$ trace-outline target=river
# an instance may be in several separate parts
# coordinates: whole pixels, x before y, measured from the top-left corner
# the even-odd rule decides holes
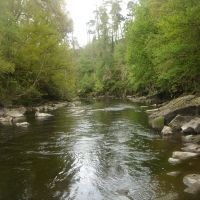
[[[168,159],[174,150],[179,150],[182,143],[178,140],[164,140],[148,126],[147,116],[144,111],[140,106],[124,101],[112,100],[100,100],[91,102],[84,102],[80,105],[75,107],[65,107],[52,112],[54,116],[47,119],[37,119],[32,115],[26,116],[31,125],[27,128],[21,128],[13,126],[0,126],[0,200],[114,200],[196,200],[200,198],[185,194],[183,191],[185,187],[182,182],[183,176],[190,173],[197,173],[199,161],[195,160],[178,166],[174,166],[168,163]],[[181,175],[177,177],[170,177],[166,173],[177,170],[181,171]]]

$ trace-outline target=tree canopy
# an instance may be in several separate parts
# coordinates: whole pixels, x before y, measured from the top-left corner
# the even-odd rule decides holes
[[[184,93],[199,92],[200,86],[199,80],[200,74],[200,28],[200,7],[199,0],[168,0],[164,1],[156,0],[140,0],[136,3],[130,1],[127,6],[127,16],[122,16],[121,11],[121,1],[117,0],[105,1],[100,7],[95,10],[95,14],[92,25],[93,31],[88,34],[92,34],[93,38],[87,46],[79,51],[80,55],[79,66],[81,69],[79,75],[81,80],[80,89],[82,95],[87,93],[92,95],[103,94],[108,94],[122,96],[129,94],[155,94],[164,93],[171,96]]]
[[[73,95],[75,86],[74,66],[73,66],[71,53],[69,48],[68,35],[72,30],[72,22],[68,15],[64,10],[64,2],[61,0],[50,0],[46,1],[40,0],[27,0],[23,1],[19,0],[0,0],[0,74],[0,100],[2,103],[7,102],[16,102],[20,101],[25,103],[31,101],[37,100],[42,98],[65,99],[69,98]]]

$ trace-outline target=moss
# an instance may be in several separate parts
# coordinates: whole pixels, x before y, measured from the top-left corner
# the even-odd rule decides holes
[[[162,130],[162,129],[164,126],[164,118],[165,117],[161,116],[159,117],[158,117],[152,120],[151,123],[153,128],[155,129]]]

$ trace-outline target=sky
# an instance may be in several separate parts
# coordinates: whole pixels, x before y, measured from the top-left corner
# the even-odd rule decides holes
[[[73,21],[74,27],[74,35],[78,40],[79,45],[82,46],[86,45],[87,41],[86,23],[90,20],[94,18],[93,11],[95,10],[96,6],[97,5],[101,4],[102,0],[66,0],[67,4],[67,8]],[[124,6],[125,8],[125,6],[128,1],[129,0],[123,0]]]
[[[77,37],[78,41],[80,46],[84,46],[87,42],[86,23],[91,19],[93,19],[93,12],[95,9],[96,5],[100,4],[103,1],[101,0],[67,0],[67,8],[73,21],[74,25],[74,36]]]

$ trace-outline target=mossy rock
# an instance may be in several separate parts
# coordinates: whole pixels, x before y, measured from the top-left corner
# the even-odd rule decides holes
[[[159,130],[162,130],[164,126],[164,118],[165,117],[162,116],[158,117],[152,120],[151,120],[150,124],[151,123],[152,128]]]
[[[200,97],[197,97],[193,95],[187,95],[189,96],[180,97],[171,101],[167,104],[159,108],[157,112],[152,113],[149,117],[151,121],[162,116],[164,117],[164,120],[165,124],[169,124],[173,118],[174,119],[178,114],[181,115],[185,116],[188,115],[192,115],[190,116],[199,115],[200,113]]]

